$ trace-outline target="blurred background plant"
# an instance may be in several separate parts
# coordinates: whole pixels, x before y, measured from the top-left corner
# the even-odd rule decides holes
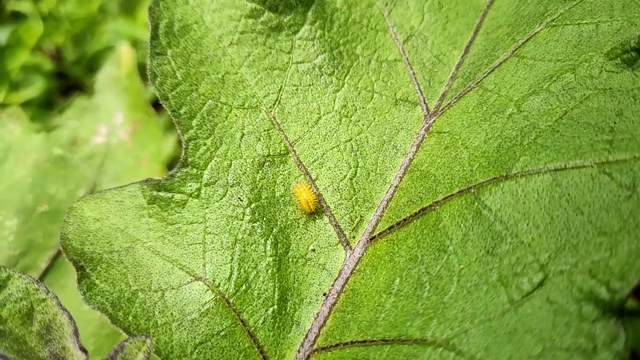
[[[125,41],[138,50],[138,66],[144,70],[147,30],[146,10],[148,1],[54,0],[33,1],[19,0],[4,1],[1,11],[0,42],[0,57],[2,61],[0,69],[0,97],[3,105],[20,105],[34,121],[45,119],[50,112],[60,109],[76,94],[89,92],[93,77],[114,45]]]
[[[146,62],[148,30],[147,17],[148,0],[0,0],[0,171],[4,174],[0,178],[0,263],[39,279],[55,293],[77,322],[82,342],[89,351],[91,358],[103,358],[124,336],[107,319],[84,304],[76,287],[75,272],[58,248],[59,234],[66,210],[80,196],[150,177],[161,177],[176,164],[179,156],[179,142],[171,119],[159,104],[146,78]]]

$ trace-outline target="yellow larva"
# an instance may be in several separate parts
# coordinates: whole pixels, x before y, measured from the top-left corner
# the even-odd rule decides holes
[[[318,208],[318,199],[312,188],[308,185],[304,183],[296,183],[293,189],[293,193],[296,200],[300,209],[304,212],[308,214],[313,214]]]

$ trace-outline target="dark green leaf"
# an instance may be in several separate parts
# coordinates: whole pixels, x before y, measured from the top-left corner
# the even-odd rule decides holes
[[[87,359],[87,352],[80,344],[76,326],[72,318],[53,293],[46,289],[41,283],[30,277],[0,265],[0,353],[12,360],[64,359],[66,360]]]

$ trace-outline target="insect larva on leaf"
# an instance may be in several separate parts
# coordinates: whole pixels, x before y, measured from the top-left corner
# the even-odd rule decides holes
[[[314,213],[318,208],[318,204],[319,204],[317,196],[313,190],[310,186],[304,183],[298,183],[294,185],[293,192],[295,198],[297,202],[299,208],[304,212],[308,214]]]

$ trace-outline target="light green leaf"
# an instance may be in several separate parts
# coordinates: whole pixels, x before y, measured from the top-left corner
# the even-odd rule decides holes
[[[640,221],[640,125],[640,83],[637,64],[640,4],[633,0],[606,2],[579,0],[418,2],[208,1],[162,0],[151,4],[151,77],[164,104],[175,119],[185,144],[179,169],[162,180],[145,181],[84,198],[70,209],[63,231],[63,248],[78,271],[79,285],[86,299],[128,334],[145,333],[153,339],[155,352],[163,358],[337,358],[450,358],[457,356],[482,359],[541,358],[622,358],[625,352],[625,335],[618,315],[631,288],[640,278]],[[308,216],[299,211],[289,193],[295,182],[310,182],[319,193],[322,212]]]
[[[80,345],[76,326],[69,314],[60,303],[56,296],[34,279],[0,265],[0,357],[7,356],[12,360],[65,359],[87,359],[86,350]]]
[[[91,187],[89,175],[76,165],[72,156],[50,140],[50,135],[37,129],[19,108],[11,108],[0,111],[0,171],[3,175],[0,180],[0,265],[5,265],[36,277],[46,266],[58,247],[58,235],[63,216],[68,206]]]
[[[135,360],[142,359],[146,360],[150,359],[152,344],[149,338],[142,336],[138,336],[129,338],[121,343],[108,355],[107,360]]]
[[[0,179],[0,237],[0,263],[32,275],[39,275],[57,248],[60,225],[67,208],[73,201],[90,190],[118,186],[149,176],[160,176],[165,172],[162,142],[163,136],[152,110],[143,98],[145,90],[138,76],[134,52],[129,46],[122,46],[113,55],[96,78],[95,92],[91,98],[79,97],[54,123],[52,132],[35,127],[19,109],[11,108],[0,112],[0,170],[4,175]]]

